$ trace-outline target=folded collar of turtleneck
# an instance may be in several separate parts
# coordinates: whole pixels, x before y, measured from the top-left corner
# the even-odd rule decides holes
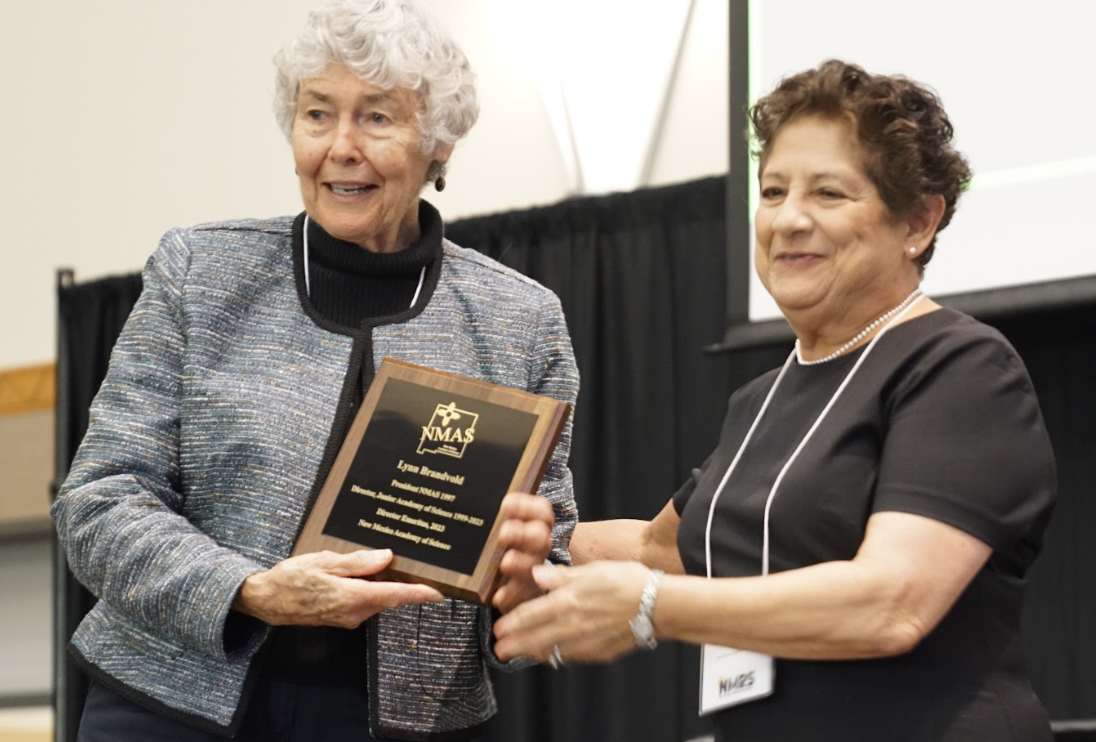
[[[308,221],[310,257],[328,269],[340,272],[376,276],[396,276],[417,273],[425,266],[431,264],[440,253],[443,228],[441,217],[437,210],[425,200],[420,200],[418,216],[421,236],[417,242],[397,252],[389,253],[377,253],[367,250],[356,244],[336,238],[327,233],[313,218]]]

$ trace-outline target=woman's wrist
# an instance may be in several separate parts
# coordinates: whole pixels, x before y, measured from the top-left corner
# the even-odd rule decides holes
[[[245,578],[234,596],[231,606],[232,610],[261,620],[266,620],[262,614],[261,608],[262,602],[261,596],[263,592],[262,583],[266,571],[254,573]]]
[[[650,650],[657,646],[656,632],[653,622],[653,613],[658,594],[660,581],[664,575],[664,571],[657,569],[652,569],[642,591],[637,614],[629,623],[637,648]]]

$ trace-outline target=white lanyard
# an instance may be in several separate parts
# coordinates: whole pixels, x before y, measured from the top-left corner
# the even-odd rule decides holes
[[[311,297],[310,286],[309,251],[308,232],[309,217],[306,213],[303,228],[303,256],[304,278],[306,286],[306,295]],[[409,307],[414,307],[416,303],[424,284],[426,266],[424,265],[421,270],[417,287]]]

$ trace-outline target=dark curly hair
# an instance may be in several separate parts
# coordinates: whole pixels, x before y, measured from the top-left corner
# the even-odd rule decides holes
[[[928,87],[901,76],[871,75],[858,66],[837,60],[827,60],[816,68],[784,78],[771,93],[757,101],[749,110],[751,151],[763,167],[777,135],[784,126],[801,116],[814,115],[848,120],[853,123],[865,156],[864,169],[891,213],[901,218],[915,212],[923,196],[943,195],[945,210],[937,231],[944,229],[951,220],[959,195],[968,185],[972,174],[967,161],[952,145],[953,128],[937,95]],[[921,271],[932,257],[936,237],[916,260]]]

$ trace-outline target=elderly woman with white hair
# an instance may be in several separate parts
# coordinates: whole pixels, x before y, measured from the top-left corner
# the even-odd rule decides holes
[[[84,440],[52,511],[71,569],[100,600],[77,629],[69,649],[92,680],[79,740],[278,740],[471,740],[496,711],[486,665],[504,666],[492,655],[490,609],[445,598],[431,587],[382,580],[390,550],[288,556],[381,358],[390,357],[574,402],[579,382],[564,318],[556,295],[503,266],[444,239],[441,216],[419,196],[426,183],[444,188],[443,174],[454,146],[478,118],[472,72],[462,52],[434,20],[406,0],[339,0],[314,11],[301,35],[277,55],[277,115],[291,143],[305,210],[295,217],[225,222],[169,231],[145,266],[144,290],[116,346]],[[567,460],[570,432],[565,430],[539,491],[553,504],[556,525],[550,547],[508,556],[494,608],[504,612],[536,591],[529,570],[546,559],[566,563],[568,541],[577,517]]]

